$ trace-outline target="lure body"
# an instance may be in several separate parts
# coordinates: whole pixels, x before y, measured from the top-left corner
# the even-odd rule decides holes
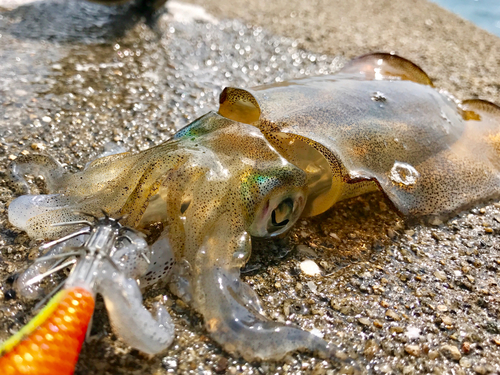
[[[153,246],[157,259],[141,280],[141,286],[154,283],[163,277],[165,264],[160,255],[167,250],[172,251],[176,260],[169,288],[203,314],[208,332],[229,352],[241,355],[249,360],[282,358],[290,351],[307,349],[334,358],[336,350],[319,338],[296,327],[282,325],[263,317],[257,294],[239,279],[239,270],[250,257],[251,237],[271,237],[286,232],[300,216],[311,216],[325,211],[337,201],[380,188],[400,212],[412,216],[448,213],[479,200],[494,197],[499,191],[499,145],[500,109],[492,103],[476,100],[459,103],[448,95],[435,90],[426,74],[411,62],[389,54],[372,54],[355,59],[336,75],[298,80],[247,90],[228,88],[221,94],[219,111],[206,114],[178,132],[171,140],[138,154],[124,153],[96,160],[80,173],[67,174],[51,160],[43,157],[19,158],[15,163],[14,178],[24,187],[23,171],[38,168],[53,195],[43,196],[26,195],[16,199],[9,208],[9,221],[33,237],[57,236],[59,232],[49,223],[80,219],[75,211],[95,212],[102,208],[116,215],[127,215],[126,225],[147,230],[151,224],[164,229]]]
[[[104,298],[112,327],[116,334],[130,345],[149,354],[154,354],[167,348],[173,340],[173,324],[165,309],[156,305],[156,316],[152,316],[142,305],[142,296],[135,279],[145,271],[144,263],[150,254],[149,248],[144,239],[135,232],[106,216],[94,223],[86,221],[63,223],[63,226],[81,224],[89,226],[46,245],[41,248],[53,248],[50,254],[41,258],[29,269],[17,279],[16,283],[20,293],[28,297],[35,297],[37,292],[30,287],[47,275],[74,263],[75,266],[62,288],[35,317],[15,335],[0,345],[0,368],[2,374],[17,375],[72,374],[74,370],[94,309],[96,293],[100,293]],[[81,246],[56,246],[83,236],[88,237]]]
[[[86,336],[87,328],[92,316],[95,302],[94,297],[87,289],[75,287],[71,289],[61,291],[49,301],[46,307],[19,332],[0,346],[0,367],[5,375],[51,375],[56,374],[65,375],[73,373],[81,347]]]

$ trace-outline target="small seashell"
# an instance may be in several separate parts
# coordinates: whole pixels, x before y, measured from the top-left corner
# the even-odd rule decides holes
[[[317,276],[321,274],[321,270],[317,264],[312,260],[308,259],[303,261],[300,264],[300,268],[302,272],[309,276]]]

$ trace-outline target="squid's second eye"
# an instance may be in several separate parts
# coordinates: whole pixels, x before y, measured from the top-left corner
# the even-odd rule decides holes
[[[262,223],[263,225],[262,229],[266,236],[274,236],[284,232],[291,227],[300,215],[303,209],[305,201],[304,197],[302,193],[298,193],[294,194],[289,194],[285,197],[275,196],[274,198],[270,199],[269,208],[272,209],[267,215],[267,220]]]
[[[271,217],[271,225],[277,227],[281,227],[286,226],[289,222],[292,215],[294,206],[294,202],[291,198],[287,198],[280,203],[272,212]]]
[[[304,208],[306,200],[305,193],[301,190],[286,190],[288,191],[274,193],[264,200],[261,205],[257,210],[253,221],[248,229],[249,234],[256,237],[263,237],[276,236],[288,230],[297,220],[300,216]]]

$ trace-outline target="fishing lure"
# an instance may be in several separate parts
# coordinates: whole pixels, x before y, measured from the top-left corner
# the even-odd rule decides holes
[[[20,157],[15,161],[12,178],[26,188],[24,174],[30,171],[44,176],[50,195],[25,195],[14,200],[9,207],[9,221],[33,237],[58,236],[58,229],[50,226],[54,222],[81,219],[75,210],[93,212],[103,208],[115,215],[128,215],[124,224],[145,231],[151,224],[164,229],[153,245],[154,254],[151,264],[140,285],[151,284],[163,278],[168,252],[173,252],[176,261],[169,288],[203,314],[207,332],[229,352],[238,354],[249,360],[283,358],[288,352],[307,349],[325,356],[335,356],[335,349],[317,336],[293,326],[280,324],[264,317],[257,293],[240,280],[240,269],[250,257],[251,237],[271,237],[286,232],[300,217],[320,214],[342,199],[380,189],[399,212],[411,216],[445,214],[498,194],[500,183],[500,108],[481,99],[459,102],[446,93],[435,90],[427,75],[413,63],[395,55],[376,53],[354,59],[335,75],[299,79],[250,89],[226,88],[221,94],[219,112],[210,112],[183,128],[167,142],[136,154],[123,153],[98,159],[81,172],[70,174],[48,157],[34,156]]]
[[[59,227],[69,225],[82,224],[88,226],[43,246],[42,250],[52,248],[51,253],[41,258],[17,280],[18,286],[27,295],[36,295],[30,287],[48,275],[75,264],[74,268],[66,281],[62,284],[62,288],[34,318],[16,334],[0,345],[0,368],[5,375],[30,374],[37,375],[72,374],[94,311],[96,293],[102,294],[108,311],[112,327],[116,334],[131,346],[150,354],[154,354],[167,348],[173,340],[174,326],[166,310],[158,305],[155,318],[142,306],[142,295],[135,280],[145,269],[140,263],[148,262],[149,247],[143,238],[135,231],[121,225],[118,221],[106,215],[102,218],[94,217],[95,223],[86,220],[58,224]],[[87,237],[82,246],[60,246],[73,238]]]

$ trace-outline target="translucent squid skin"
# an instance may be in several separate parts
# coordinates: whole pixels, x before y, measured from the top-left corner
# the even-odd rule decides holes
[[[0,345],[0,367],[3,375],[68,375],[73,374],[94,308],[94,297],[91,292],[83,288],[76,287],[59,292],[54,296],[45,308],[26,326],[9,340]]]
[[[23,174],[36,166],[43,175],[52,194],[47,196],[23,196],[13,201],[9,208],[9,221],[34,237],[58,237],[60,229],[51,227],[51,223],[81,219],[75,211],[95,213],[102,208],[114,215],[128,215],[125,224],[145,231],[152,224],[161,224],[164,230],[153,246],[157,258],[141,282],[141,287],[156,282],[165,275],[162,248],[172,251],[176,260],[169,288],[203,314],[207,330],[228,352],[243,356],[246,360],[281,359],[290,351],[309,350],[334,359],[336,349],[314,335],[293,326],[279,324],[264,317],[257,295],[239,279],[239,271],[248,259],[251,251],[251,237],[270,237],[287,231],[299,217],[316,215],[325,211],[338,201],[380,188],[395,208],[405,215],[436,215],[453,212],[478,200],[495,197],[499,191],[500,109],[494,104],[478,100],[458,102],[434,89],[428,76],[414,64],[397,56],[379,53],[358,57],[335,75],[303,79],[247,90],[227,88],[221,94],[219,111],[206,114],[178,132],[171,140],[138,154],[124,153],[96,160],[82,172],[67,175],[48,158],[32,157],[18,158],[13,179],[26,189]]]

